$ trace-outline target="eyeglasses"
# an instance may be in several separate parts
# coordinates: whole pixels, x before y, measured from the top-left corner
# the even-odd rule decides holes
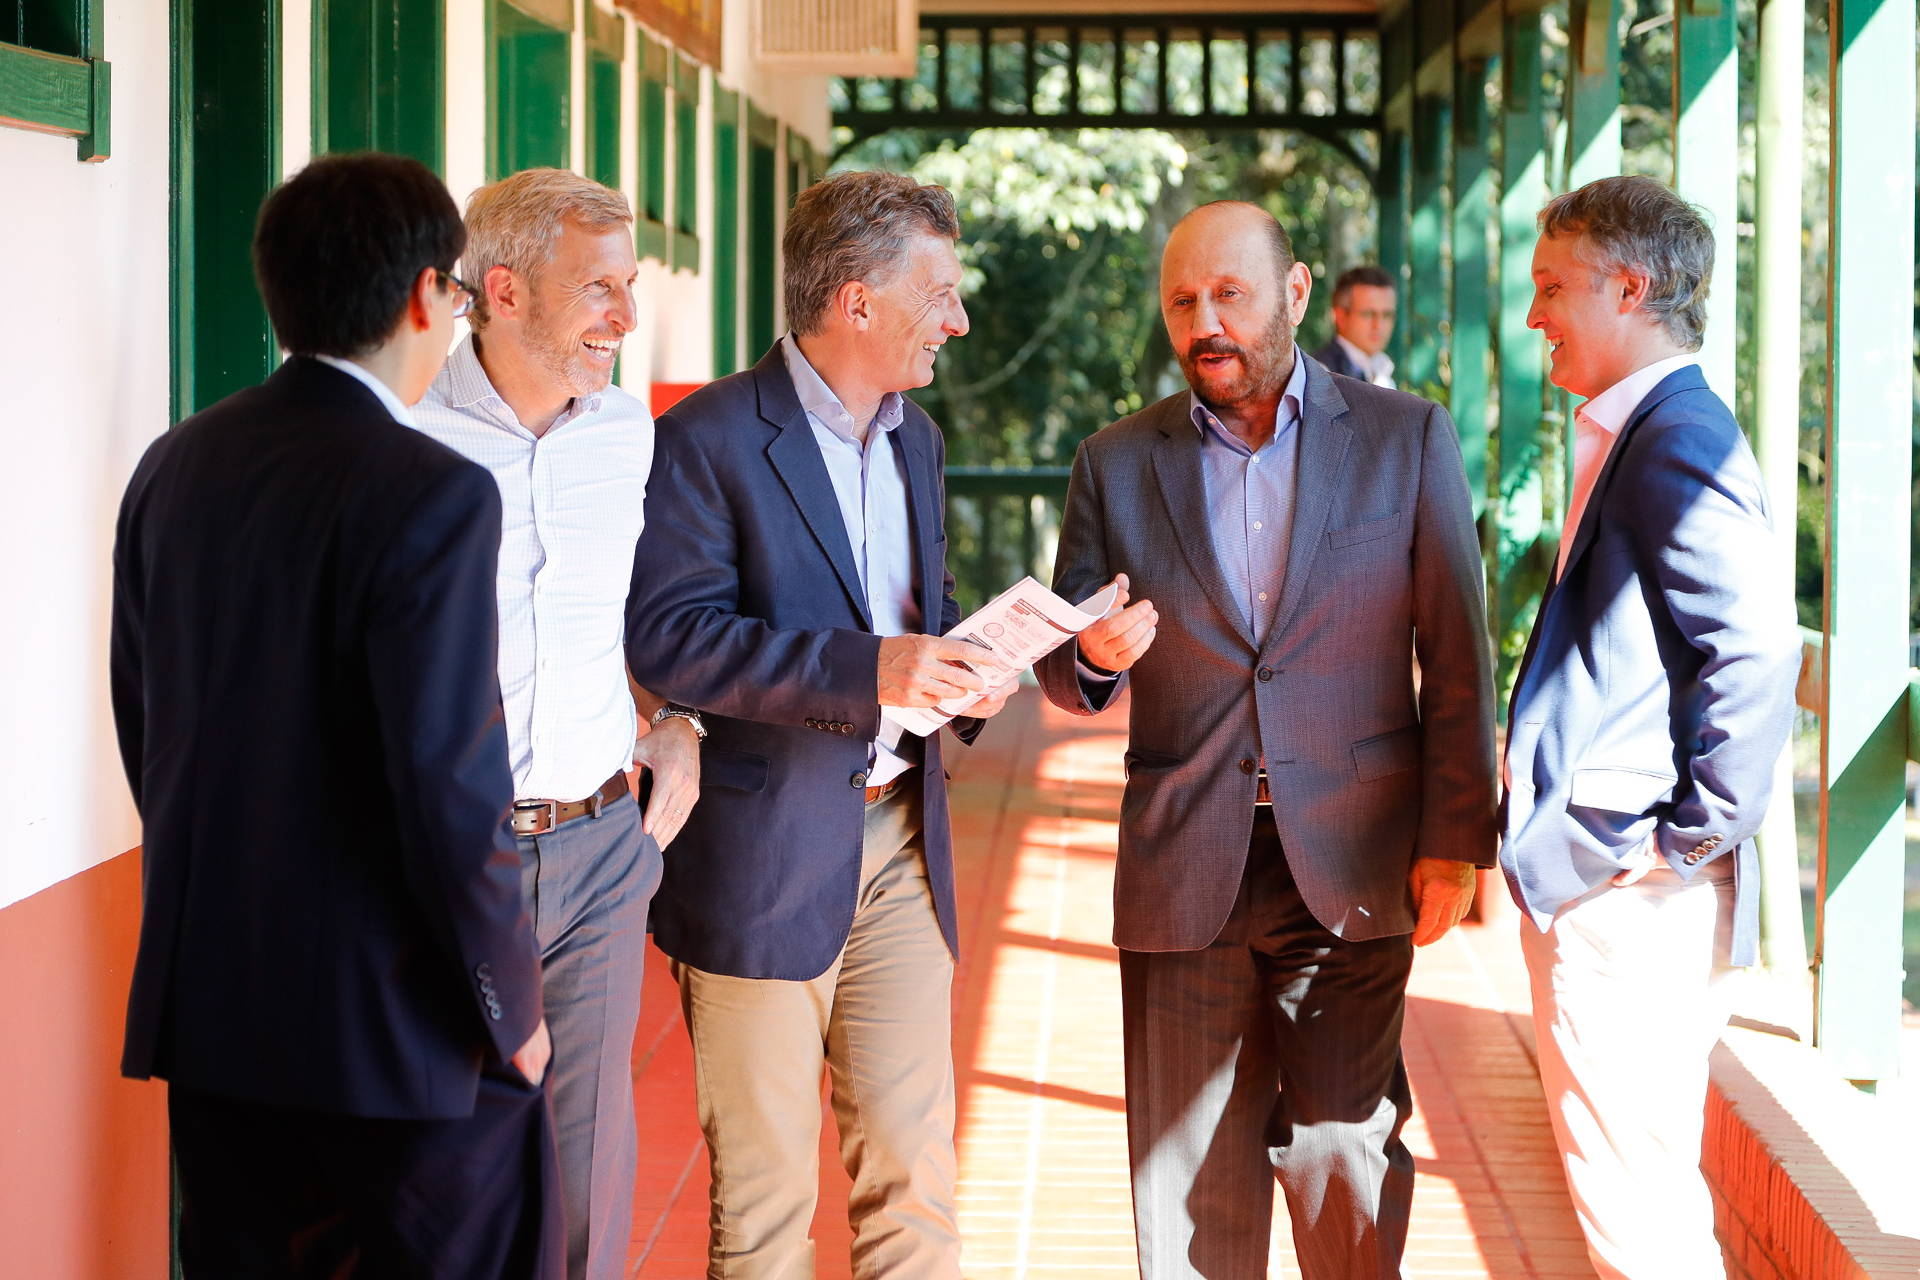
[[[457,319],[468,316],[472,311],[477,295],[476,290],[449,272],[439,271],[438,276],[443,283],[451,285],[457,292],[454,302],[452,316]]]

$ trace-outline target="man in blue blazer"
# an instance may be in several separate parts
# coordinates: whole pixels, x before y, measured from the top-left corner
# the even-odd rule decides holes
[[[1759,881],[1752,841],[1766,810],[1774,766],[1790,728],[1800,648],[1789,589],[1752,452],[1725,403],[1708,387],[1698,364],[1714,238],[1696,210],[1650,178],[1603,178],[1549,203],[1540,215],[1530,322],[1550,343],[1553,382],[1579,398],[1575,474],[1558,560],[1512,694],[1502,866],[1521,907],[1542,1079],[1568,1179],[1596,1271],[1604,1278],[1695,1280],[1724,1273],[1699,1163],[1708,1056],[1729,1014],[1727,976],[1756,958]]]
[[[960,619],[945,565],[943,443],[936,425],[901,393],[931,381],[940,346],[969,327],[958,294],[957,219],[949,193],[891,173],[844,173],[808,189],[793,206],[784,236],[786,312],[793,330],[750,369],[704,387],[659,420],[646,523],[636,552],[627,634],[631,674],[646,688],[705,713],[700,799],[668,857],[652,915],[656,940],[673,960],[695,1058],[699,1115],[712,1157],[711,1277],[811,1277],[823,1065],[830,1073],[844,1159],[854,1179],[852,1264],[857,1274],[959,1280],[949,999],[958,936],[941,738],[903,733],[880,713],[986,687],[957,662],[981,651],[940,636]],[[991,716],[1012,687],[1005,683],[971,713]],[[978,731],[978,718],[953,724],[964,741]]]
[[[179,1246],[188,1276],[424,1276],[517,1280],[561,1274],[558,1191],[540,1084],[549,1053],[534,938],[521,903],[518,856],[503,821],[513,797],[495,668],[494,578],[501,505],[488,472],[403,424],[439,368],[468,293],[450,274],[466,235],[442,183],[415,160],[366,154],[318,160],[267,198],[254,241],[255,272],[277,337],[292,356],[265,384],[235,394],[182,423],[147,450],[122,501],[115,550],[110,683],[123,763],[144,823],[144,901],[122,1067],[130,1077],[166,1077],[180,1192]]]

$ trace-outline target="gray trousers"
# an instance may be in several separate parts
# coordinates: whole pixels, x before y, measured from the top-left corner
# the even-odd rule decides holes
[[[1140,1271],[1145,1280],[1258,1280],[1266,1276],[1275,1179],[1286,1194],[1298,1262],[1305,1280],[1387,1280],[1398,1276],[1409,1220],[1414,1162],[1399,1136],[1412,1105],[1399,1045],[1412,949],[1408,935],[1348,943],[1321,928],[1302,901],[1285,861],[1269,809],[1259,809],[1239,898],[1218,938],[1198,952],[1120,952],[1128,1129]]]
[[[623,1275],[630,1240],[637,1153],[630,1057],[640,1005],[648,906],[661,877],[662,859],[656,843],[642,832],[639,806],[629,798],[540,836],[520,838],[522,885],[542,955],[544,1006],[554,1051],[546,1082],[552,1108],[566,1221],[567,1271],[570,1280],[616,1280]]]

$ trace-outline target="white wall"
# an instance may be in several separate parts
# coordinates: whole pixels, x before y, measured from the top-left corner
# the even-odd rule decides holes
[[[139,838],[113,735],[106,680],[112,528],[121,491],[144,446],[168,426],[169,372],[168,238],[169,124],[168,6],[125,2],[106,6],[105,53],[112,65],[111,160],[80,164],[73,140],[0,127],[0,245],[6,245],[7,299],[0,311],[0,416],[8,494],[0,506],[0,552],[6,601],[0,621],[0,906],[7,905],[132,847]]]
[[[80,164],[71,139],[0,127],[0,245],[8,246],[8,305],[0,309],[0,418],[10,491],[0,510],[6,604],[0,625],[0,908],[134,847],[140,836],[117,755],[106,681],[113,522],[123,487],[145,446],[170,425],[169,238],[170,56],[168,6],[156,3],[107,4],[106,55],[113,67],[112,160]],[[622,362],[625,385],[644,397],[651,381],[700,382],[711,374],[712,78],[698,128],[702,271],[642,264],[642,317]],[[483,0],[450,0],[447,10],[446,151],[448,184],[461,203],[485,178],[485,9]],[[749,3],[727,5],[722,83],[824,146],[829,126],[823,78],[762,76],[749,60]],[[286,171],[301,167],[311,155],[311,6],[308,0],[282,0],[282,152]],[[624,182],[630,195],[638,60],[629,44]],[[576,83],[576,161],[584,138],[584,97]]]

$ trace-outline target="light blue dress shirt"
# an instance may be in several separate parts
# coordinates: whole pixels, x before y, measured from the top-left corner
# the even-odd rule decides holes
[[[1208,524],[1218,563],[1257,645],[1263,643],[1272,625],[1285,581],[1297,475],[1298,428],[1305,387],[1305,361],[1296,353],[1293,370],[1277,409],[1274,434],[1256,451],[1229,431],[1195,394],[1190,395],[1190,415],[1203,440],[1202,464]]]
[[[885,395],[871,423],[858,425],[788,334],[780,341],[785,363],[820,450],[836,495],[855,564],[859,572],[874,633],[880,637],[918,633],[924,626],[915,591],[913,544],[904,461],[892,438],[903,419],[904,403],[899,392]],[[885,720],[869,754],[868,785],[881,786],[899,776],[920,759],[919,739]]]

